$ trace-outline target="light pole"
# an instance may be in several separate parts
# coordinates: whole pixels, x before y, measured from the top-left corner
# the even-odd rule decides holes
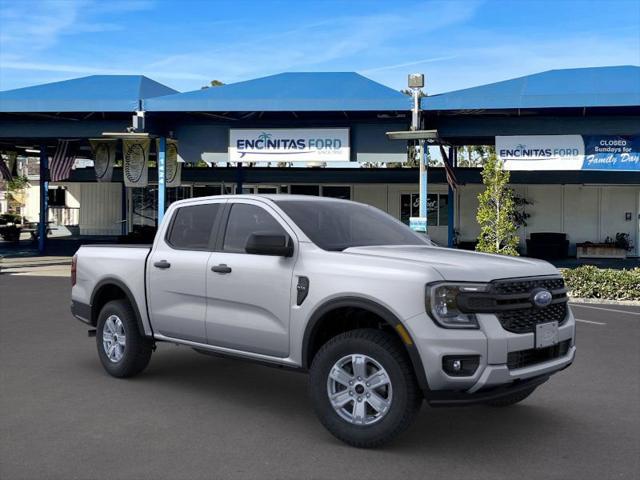
[[[419,216],[424,224],[424,233],[427,228],[426,222],[427,210],[427,176],[425,143],[424,139],[420,139],[416,148],[416,153],[419,163],[420,178],[419,179]],[[408,75],[408,86],[411,91],[413,100],[412,116],[411,131],[417,131],[420,127],[419,122],[420,96],[421,90],[424,86],[424,74],[416,73]]]

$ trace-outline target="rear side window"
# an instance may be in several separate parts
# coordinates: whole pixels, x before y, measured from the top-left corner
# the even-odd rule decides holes
[[[181,207],[177,209],[167,241],[171,246],[178,249],[197,250],[208,250],[209,246],[209,240],[214,223],[221,209],[221,203],[206,204]]]
[[[251,204],[236,203],[232,206],[227,225],[223,247],[223,251],[233,253],[245,253],[246,244],[250,235],[254,233],[288,235],[283,228],[275,219],[272,215],[262,208]]]

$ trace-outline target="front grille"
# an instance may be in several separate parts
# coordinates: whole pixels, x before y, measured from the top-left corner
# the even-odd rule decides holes
[[[560,324],[565,320],[567,313],[567,302],[553,304],[541,309],[536,308],[516,309],[497,312],[497,316],[504,329],[518,334],[534,332],[536,324],[538,324],[556,321]]]
[[[571,340],[566,340],[553,346],[540,349],[531,349],[513,352],[508,353],[507,363],[508,369],[518,369],[559,358],[567,354],[569,350]]]
[[[496,306],[496,315],[504,329],[517,334],[532,333],[538,324],[556,321],[561,325],[565,320],[568,313],[567,298],[564,280],[558,276],[553,278],[511,279],[492,282],[491,290]],[[551,304],[546,307],[540,308],[533,306],[530,298],[532,291],[539,288],[550,290],[553,299]]]
[[[524,279],[517,280],[507,279],[492,282],[492,292],[499,294],[507,294],[530,293],[535,288],[544,288],[550,291],[564,289],[565,285],[563,279],[559,277],[554,277],[550,278]]]

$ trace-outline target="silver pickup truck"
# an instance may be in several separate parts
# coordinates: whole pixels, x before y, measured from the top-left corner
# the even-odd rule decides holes
[[[562,277],[551,264],[538,260],[492,255],[441,248],[376,208],[349,201],[301,196],[214,196],[175,202],[169,207],[152,246],[100,245],[80,247],[72,262],[72,315],[91,326],[102,365],[115,378],[138,375],[148,364],[156,342],[164,341],[188,346],[198,350],[309,371],[311,400],[320,421],[334,436],[357,447],[375,447],[387,442],[410,424],[424,399],[432,406],[456,406],[480,403],[503,407],[522,401],[553,374],[571,365],[575,355],[575,326]]]

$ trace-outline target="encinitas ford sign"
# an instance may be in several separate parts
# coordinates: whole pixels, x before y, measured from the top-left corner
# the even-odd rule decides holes
[[[230,129],[229,162],[323,162],[350,161],[349,128],[323,128],[321,129]]]
[[[537,136],[496,136],[496,154],[504,163],[505,170],[581,170],[584,157],[584,142],[581,135],[539,135]]]
[[[640,136],[582,135],[541,135],[537,136],[496,136],[496,154],[504,163],[505,170],[603,170],[640,171]]]

